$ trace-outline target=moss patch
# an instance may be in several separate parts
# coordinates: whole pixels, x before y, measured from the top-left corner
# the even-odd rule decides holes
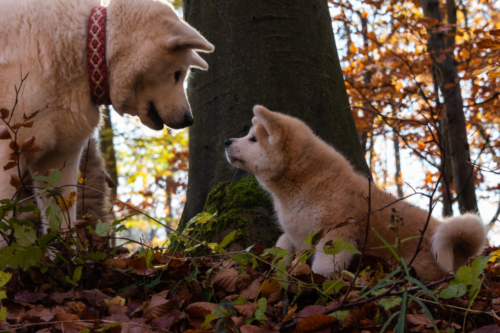
[[[227,250],[234,251],[241,250],[253,244],[270,246],[275,243],[280,233],[275,224],[273,204],[268,194],[262,189],[253,175],[248,175],[235,182],[222,182],[215,186],[209,194],[203,210],[211,214],[217,214],[216,220],[202,224],[198,224],[189,232],[190,236],[200,241],[204,241],[208,243],[220,243],[232,230],[238,230],[236,237]],[[204,255],[207,251],[199,247],[191,254],[196,255]],[[186,244],[187,248],[195,244]]]

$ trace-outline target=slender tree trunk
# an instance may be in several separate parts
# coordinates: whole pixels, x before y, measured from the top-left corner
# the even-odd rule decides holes
[[[443,33],[433,33],[429,30],[429,35],[428,50],[431,54],[433,63],[437,70],[437,77],[439,85],[444,97],[446,122],[446,134],[450,141],[451,154],[452,164],[454,178],[455,190],[461,213],[472,211],[477,211],[477,202],[474,183],[473,168],[471,164],[469,145],[467,140],[467,136],[465,118],[463,110],[463,103],[457,71],[454,61],[453,53],[443,53],[448,47]],[[433,0],[419,0],[425,16],[436,19],[439,22],[443,22],[439,8],[439,1]]]
[[[114,136],[113,128],[112,126],[109,107],[105,106],[103,109],[104,127],[100,130],[99,134],[100,140],[100,147],[101,151],[104,156],[105,166],[107,172],[113,182],[118,186],[117,161],[113,142]],[[117,195],[117,187],[111,188],[111,194],[115,199]],[[111,237],[111,246],[116,246],[116,242],[115,237]],[[113,218],[114,221],[114,215]]]
[[[398,198],[402,198],[404,196],[402,186],[402,178],[401,165],[400,154],[399,137],[395,130],[393,133],[394,152],[395,156],[395,178],[397,189],[397,194]]]
[[[443,175],[441,182],[442,201],[443,207],[442,213],[443,217],[453,216],[453,195],[451,187],[453,180],[453,173],[452,164],[450,160],[442,162],[446,164],[444,164]],[[446,155],[449,156],[451,150],[450,143],[448,136],[446,136],[446,118],[444,117],[440,121],[439,126],[440,130],[444,138],[443,144],[445,149]]]
[[[105,107],[103,110],[104,126],[99,132],[100,140],[100,149],[104,156],[106,170],[112,180],[116,184],[118,184],[117,161],[113,142],[114,136],[113,128],[112,126],[109,107]],[[116,197],[117,193],[117,188],[113,188],[111,189],[113,197]]]
[[[334,146],[348,158],[357,170],[368,176],[369,173],[359,141],[351,112],[335,43],[327,1],[323,0],[268,0],[257,3],[250,0],[229,1],[225,0],[184,0],[184,18],[202,33],[215,47],[215,53],[203,55],[211,67],[207,72],[195,73],[189,84],[188,94],[195,120],[194,125],[190,127],[190,167],[186,203],[181,224],[203,210],[209,192],[218,184],[225,181],[236,181],[242,178],[246,173],[230,166],[224,155],[224,141],[229,138],[245,136],[251,126],[252,108],[256,103],[299,118],[310,125],[317,135]],[[264,233],[274,227],[271,222],[260,227]],[[229,185],[225,184],[216,188],[225,192]],[[256,186],[254,181],[248,180],[249,186]],[[251,221],[248,213],[245,218]]]

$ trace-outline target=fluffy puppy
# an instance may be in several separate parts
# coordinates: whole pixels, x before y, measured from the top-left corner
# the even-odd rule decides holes
[[[230,163],[255,175],[259,182],[272,196],[280,226],[284,232],[276,244],[290,254],[308,247],[304,243],[307,236],[322,229],[327,232],[317,245],[311,269],[318,274],[329,275],[335,271],[347,268],[354,255],[344,251],[334,256],[325,254],[323,249],[326,242],[339,237],[360,249],[365,237],[368,206],[366,199],[369,195],[367,178],[356,172],[345,157],[316,136],[306,124],[295,118],[268,110],[261,106],[254,106],[253,126],[246,137],[226,140],[226,156]],[[449,218],[443,221],[431,217],[422,243],[423,248],[412,264],[422,281],[432,280],[444,272],[452,272],[465,263],[468,257],[477,255],[485,244],[486,236],[483,224],[477,215],[467,214],[459,217]],[[404,221],[399,225],[400,239],[419,235],[427,220],[428,212],[396,198],[372,185],[370,198],[371,204],[370,227],[374,229],[388,242],[394,244],[396,235],[390,227],[391,223],[392,208],[397,209]],[[390,262],[395,262],[389,250],[373,249],[384,245],[371,229],[365,251],[369,254],[383,257]],[[399,251],[402,257],[408,262],[415,252],[419,239],[412,239],[401,244]],[[358,222],[335,228],[340,223],[352,218]]]

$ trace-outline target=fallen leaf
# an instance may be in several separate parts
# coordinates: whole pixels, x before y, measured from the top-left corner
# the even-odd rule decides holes
[[[297,324],[297,331],[304,332],[310,332],[318,330],[329,327],[338,322],[337,318],[330,316],[322,314],[314,314],[305,318]]]

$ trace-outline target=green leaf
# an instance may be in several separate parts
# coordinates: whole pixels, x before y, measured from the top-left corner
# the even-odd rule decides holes
[[[42,175],[39,175],[31,177],[36,180],[46,182],[50,182],[50,181],[49,177]]]
[[[54,169],[49,175],[49,182],[54,185],[58,184],[61,180],[61,175],[59,170],[58,169]]]
[[[334,255],[335,255],[343,251],[346,251],[350,253],[357,254],[361,254],[361,252],[354,247],[351,243],[342,241],[342,238],[336,238],[326,243],[323,248],[325,254]]]
[[[104,332],[114,327],[117,327],[121,325],[121,323],[111,323],[113,324],[108,324],[108,325],[100,329],[95,330],[95,332]]]
[[[209,329],[211,328],[210,323],[213,320],[217,319],[217,315],[213,313],[206,315],[204,322],[201,327],[203,329]]]
[[[479,278],[477,278],[472,282],[469,294],[469,298],[471,301],[472,304],[472,300],[475,299],[476,295],[477,290],[478,291],[482,284],[482,280]]]
[[[62,222],[62,217],[60,208],[57,204],[56,200],[51,201],[51,205],[47,208],[46,213],[49,219],[49,226],[52,231],[56,234],[60,233],[60,229]]]
[[[56,236],[53,234],[46,234],[42,236],[39,241],[40,246],[43,247],[50,243]]]
[[[18,244],[15,243],[10,246],[2,248],[0,250],[0,270],[5,268],[8,265],[12,266],[15,270],[16,268],[21,267],[25,270],[32,266],[36,265],[43,255],[41,248],[37,246],[31,246],[27,248],[23,248]]]
[[[190,283],[196,280],[198,272],[198,267],[196,261],[193,260],[192,263],[192,265],[194,268],[189,275],[187,281]]]
[[[232,256],[232,259],[238,263],[240,267],[240,269],[242,269],[247,265],[250,263],[252,264],[252,269],[256,268],[258,264],[256,259],[249,254],[245,252],[241,252]]]
[[[260,298],[257,303],[257,308],[254,313],[254,317],[264,325],[267,319],[265,316],[266,306],[267,308],[267,302],[266,298]]]
[[[233,230],[231,233],[226,236],[218,246],[216,246],[216,251],[221,252],[223,252],[226,246],[230,244],[234,239],[237,233],[237,230]]]
[[[109,233],[110,225],[106,223],[102,223],[99,219],[95,227],[95,232],[98,236],[103,237],[105,237],[109,235]]]
[[[289,282],[284,282],[287,281],[288,281],[289,277],[286,270],[286,264],[284,259],[283,259],[278,263],[277,267],[278,269],[276,275],[277,279],[279,279],[279,284],[286,290],[288,290],[289,284]]]
[[[323,293],[327,296],[333,293],[335,293],[339,291],[344,285],[344,281],[342,280],[330,280],[332,281],[327,281],[323,283],[322,287],[323,289]]]
[[[338,321],[343,322],[344,322],[347,316],[351,311],[349,310],[341,310],[334,312],[328,315],[330,316],[335,317],[336,317]]]
[[[287,251],[278,247],[275,247],[271,248],[265,249],[262,255],[263,256],[267,256],[265,255],[271,254],[275,256],[271,263],[271,269],[275,268],[274,267],[275,262],[285,256],[288,256]]]
[[[391,296],[393,297],[381,299],[378,303],[386,310],[388,310],[396,306],[400,305],[402,300],[401,297],[397,296]]]
[[[232,300],[233,305],[243,305],[247,304],[247,302],[245,298],[243,296],[239,295],[236,299]]]
[[[304,243],[306,244],[304,245],[313,245],[315,244],[321,239],[322,235],[322,231],[318,231],[318,232],[308,235]]]
[[[106,253],[102,252],[88,252],[90,253],[86,253],[84,257],[87,259],[89,259],[95,261],[103,261],[106,257]]]
[[[35,242],[37,238],[36,231],[32,228],[26,225],[22,226],[15,223],[14,228],[15,230],[14,235],[18,244],[24,247],[26,247],[30,246],[35,243]]]
[[[79,281],[81,277],[82,273],[83,266],[80,266],[76,267],[76,268],[73,273],[73,280],[75,283]]]
[[[439,297],[445,299],[447,299],[459,297],[463,296],[466,292],[468,288],[462,283],[458,283],[460,284],[451,284],[445,289],[440,292]]]
[[[12,274],[7,272],[0,271],[0,288],[3,288],[10,280],[12,276]]]
[[[0,310],[0,320],[2,321],[6,321],[7,308],[4,305]]]

